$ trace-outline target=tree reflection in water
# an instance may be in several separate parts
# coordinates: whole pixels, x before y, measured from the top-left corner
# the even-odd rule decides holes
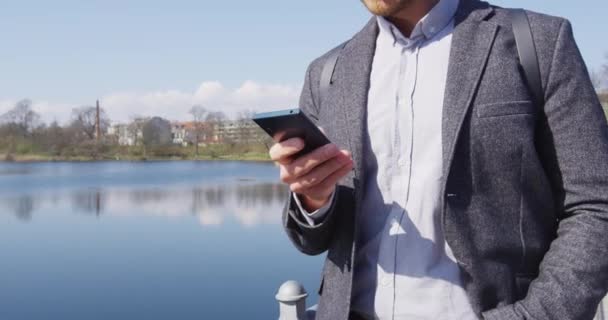
[[[20,221],[30,221],[34,215],[47,213],[80,214],[95,216],[156,216],[173,217],[196,216],[202,226],[219,225],[232,221],[247,226],[280,223],[280,212],[289,191],[282,185],[273,183],[248,183],[187,187],[189,186],[170,185],[166,187],[123,187],[93,188],[81,190],[50,191],[42,194],[25,194],[9,197],[0,197],[0,210],[13,213]]]
[[[23,195],[14,198],[10,198],[5,201],[6,211],[13,212],[16,217],[21,221],[28,222],[32,220],[33,213],[34,209],[34,198],[29,195]]]
[[[103,213],[102,205],[105,201],[105,199],[102,199],[102,191],[98,189],[88,189],[90,190],[75,192],[72,197],[72,201],[75,211],[81,212],[87,214],[92,214],[98,217]]]

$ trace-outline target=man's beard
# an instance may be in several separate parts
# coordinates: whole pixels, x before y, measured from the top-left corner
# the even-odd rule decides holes
[[[385,17],[391,16],[411,4],[414,0],[361,0],[362,2],[368,9],[372,14]]]

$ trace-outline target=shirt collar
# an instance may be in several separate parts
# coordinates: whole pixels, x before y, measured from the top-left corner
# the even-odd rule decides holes
[[[459,0],[440,0],[416,25],[410,37],[410,38],[405,37],[394,25],[385,18],[377,15],[377,20],[379,27],[380,36],[387,37],[395,44],[399,43],[407,47],[419,42],[421,40],[428,40],[433,38],[451,22],[458,8]]]

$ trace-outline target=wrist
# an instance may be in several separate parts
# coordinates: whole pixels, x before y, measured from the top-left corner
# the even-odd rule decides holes
[[[331,192],[329,195],[323,198],[312,198],[305,195],[298,195],[300,199],[301,204],[304,209],[309,212],[314,212],[327,205],[331,198]]]

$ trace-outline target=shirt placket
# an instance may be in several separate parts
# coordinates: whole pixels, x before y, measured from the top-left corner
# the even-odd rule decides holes
[[[402,71],[398,97],[398,108],[399,112],[398,117],[400,119],[399,136],[400,145],[397,154],[398,182],[399,186],[395,191],[395,195],[401,208],[399,216],[396,222],[397,233],[403,233],[410,228],[404,225],[404,221],[411,221],[403,218],[409,213],[405,209],[408,203],[411,185],[412,162],[414,131],[414,102],[413,97],[416,89],[416,85],[418,69],[418,61],[419,47],[415,44],[411,44],[410,46],[403,49],[404,61],[405,67]],[[404,260],[403,255],[407,254],[399,245],[399,241],[400,237],[394,237],[394,266],[393,283],[392,287],[393,291],[393,319],[397,311],[396,296],[399,289],[398,274],[397,270],[402,270],[403,266],[399,264]]]
[[[392,311],[390,318],[394,317],[396,305],[395,297],[398,283],[395,270],[398,266],[398,244],[399,234],[404,233],[403,218],[406,213],[404,209],[407,203],[410,185],[413,132],[413,103],[412,98],[416,82],[418,47],[410,43],[399,47],[400,53],[400,62],[397,91],[395,95],[395,101],[393,129],[394,134],[393,145],[393,157],[391,163],[392,168],[391,195],[394,203],[388,218],[385,231],[389,234],[382,243],[381,255],[394,267],[389,272],[381,275],[379,284],[385,288],[382,292],[381,296],[382,303],[390,307]]]

